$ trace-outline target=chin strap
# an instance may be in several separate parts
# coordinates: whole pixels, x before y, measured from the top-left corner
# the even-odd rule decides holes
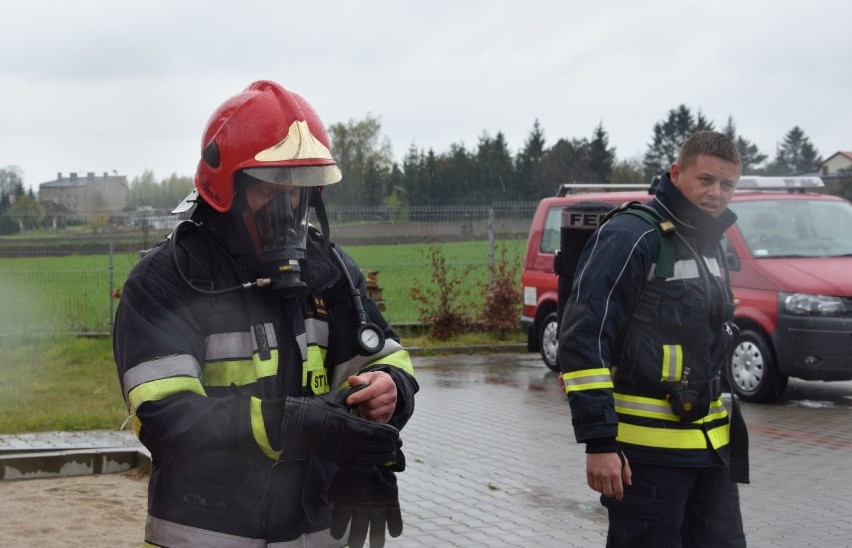
[[[327,254],[330,243],[330,233],[327,215],[323,200],[321,194],[321,187],[315,187],[312,191],[310,197],[309,205],[314,208],[319,221],[323,239],[323,252]]]

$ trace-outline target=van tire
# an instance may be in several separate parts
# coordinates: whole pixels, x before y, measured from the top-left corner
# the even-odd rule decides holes
[[[767,343],[766,339],[760,332],[745,328],[736,339],[732,357],[728,364],[727,376],[732,389],[740,399],[750,402],[763,403],[775,401],[783,394],[787,387],[788,377],[780,372],[771,347]]]
[[[558,340],[558,315],[554,312],[550,312],[544,319],[539,330],[539,347],[545,365],[551,370],[559,373],[560,369],[557,358]]]

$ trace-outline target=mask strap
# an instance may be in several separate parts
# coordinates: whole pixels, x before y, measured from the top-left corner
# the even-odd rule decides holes
[[[321,196],[320,187],[314,187],[310,196],[310,206],[314,208],[320,223],[321,230],[323,237],[323,251],[327,253],[330,241],[329,226],[326,210]]]

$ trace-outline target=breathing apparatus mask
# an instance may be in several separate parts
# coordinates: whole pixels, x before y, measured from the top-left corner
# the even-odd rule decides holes
[[[244,248],[243,252],[252,266],[261,277],[270,279],[272,290],[286,294],[295,294],[308,287],[301,277],[305,264],[312,195],[316,187],[304,184],[305,180],[310,181],[310,174],[303,171],[312,168],[265,169],[249,169],[238,173],[235,179],[235,193],[233,206],[228,213]]]

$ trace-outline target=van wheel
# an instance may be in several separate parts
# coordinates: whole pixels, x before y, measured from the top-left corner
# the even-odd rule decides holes
[[[557,315],[554,311],[547,315],[542,323],[539,340],[541,353],[543,360],[548,368],[554,371],[561,371],[557,361],[558,340],[557,321]]]
[[[742,331],[736,341],[732,358],[729,364],[728,378],[732,389],[742,400],[752,402],[769,402],[777,400],[785,391],[788,381],[788,376],[784,375],[779,371],[771,349],[762,335],[758,332],[746,329]]]

